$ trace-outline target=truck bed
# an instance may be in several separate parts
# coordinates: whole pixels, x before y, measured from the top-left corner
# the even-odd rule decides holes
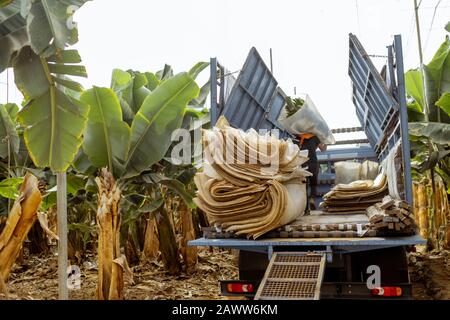
[[[367,236],[355,237],[304,237],[300,238],[294,237],[278,237],[284,231],[274,231],[263,237],[256,240],[249,240],[244,238],[222,237],[217,238],[203,237],[195,240],[189,241],[188,246],[210,246],[243,250],[271,253],[274,247],[312,247],[316,248],[323,247],[337,251],[343,251],[352,252],[404,246],[410,246],[418,244],[426,244],[426,241],[419,235],[415,235],[388,237],[371,237]],[[311,214],[300,217],[293,222],[285,226],[278,228],[278,230],[282,230],[295,228],[299,226],[316,225],[335,224],[339,225],[344,224],[362,224],[369,223],[367,215],[363,214],[342,214],[338,215],[325,213],[319,210],[314,210]],[[274,237],[268,236],[275,233]]]
[[[353,238],[274,238],[253,240],[241,239],[211,239],[201,238],[194,240],[188,242],[189,246],[213,246],[217,247],[239,249],[243,250],[278,246],[276,247],[287,246],[330,246],[337,247],[360,246],[386,247],[407,246],[427,243],[420,235],[412,235],[414,236],[390,237],[375,237]]]

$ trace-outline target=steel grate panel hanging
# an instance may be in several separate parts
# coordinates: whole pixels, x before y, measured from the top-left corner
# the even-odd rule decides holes
[[[282,252],[273,255],[256,295],[254,300],[275,299],[285,299],[304,300],[302,299],[317,300],[320,298],[320,290],[324,272],[326,257],[324,253],[308,253],[302,252],[298,253]]]
[[[239,128],[245,130],[252,128],[256,130],[263,129],[279,129],[280,138],[285,138],[289,136],[278,121],[281,112],[285,105],[286,96],[278,86],[278,83],[268,68],[255,48],[251,48],[246,61],[232,89],[223,109],[221,111],[233,127]]]
[[[381,76],[373,64],[362,46],[356,36],[350,34],[349,75],[353,84],[353,101],[355,105],[358,117],[371,144],[380,157],[380,143],[383,142],[386,127],[391,121],[392,117],[396,116],[395,111],[398,110],[398,103],[393,97]]]

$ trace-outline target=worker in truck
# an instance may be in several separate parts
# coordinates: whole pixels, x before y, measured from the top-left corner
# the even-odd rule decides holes
[[[317,192],[317,188],[319,171],[319,166],[316,151],[318,148],[322,151],[326,151],[327,146],[320,141],[317,136],[310,133],[303,133],[299,135],[299,144],[300,150],[308,150],[308,161],[303,165],[307,170],[313,174],[311,177],[308,177],[308,190],[309,188],[308,197],[308,201],[307,210],[314,210],[316,209],[314,200],[314,196]]]

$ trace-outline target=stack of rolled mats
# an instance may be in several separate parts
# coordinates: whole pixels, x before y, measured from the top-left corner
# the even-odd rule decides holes
[[[346,184],[338,184],[329,192],[323,196],[324,201],[320,205],[324,212],[335,214],[344,214],[365,213],[367,208],[382,200],[384,196],[388,193],[388,184],[386,175],[383,170],[382,170],[374,180],[359,180]]]
[[[282,140],[271,134],[260,135],[253,128],[246,132],[229,126],[222,118],[212,130],[203,130],[204,163],[202,171],[197,173],[194,180],[198,190],[197,196],[194,200],[198,207],[206,213],[209,223],[224,232],[255,239],[268,232],[292,221],[304,214],[306,203],[306,177],[312,175],[301,167],[308,159],[291,140]]]

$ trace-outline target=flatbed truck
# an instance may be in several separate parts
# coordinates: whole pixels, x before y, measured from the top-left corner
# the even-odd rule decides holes
[[[276,288],[268,289],[270,299],[319,299],[411,299],[412,291],[408,270],[407,252],[414,249],[415,245],[426,244],[425,240],[418,235],[393,237],[327,238],[261,238],[256,240],[238,239],[211,239],[203,237],[189,242],[190,246],[216,247],[238,250],[239,280],[221,280],[220,287],[223,295],[242,295],[262,299],[260,287],[267,285],[266,279],[274,276],[274,272],[269,270],[276,254],[280,255],[278,265],[288,272],[283,277],[289,277],[289,257],[300,256],[300,263],[313,265],[311,255],[318,255],[323,258],[315,265],[319,279],[310,279],[315,286],[310,286],[311,296],[306,294],[307,289],[292,286],[292,290],[282,292]],[[368,141],[355,140],[345,141],[346,144],[358,143],[357,147],[337,148],[318,153],[318,159],[322,169],[319,175],[318,193],[313,196],[318,204],[322,196],[333,186],[335,176],[333,163],[337,161],[352,160],[362,161],[368,159],[382,162],[397,143],[401,140],[404,199],[412,206],[412,183],[408,134],[408,127],[401,36],[395,34],[393,43],[387,47],[387,62],[382,75],[377,70],[356,36],[349,34],[349,75],[352,82],[352,98],[361,127],[336,130],[342,132],[364,131]],[[233,127],[244,129],[278,129],[282,138],[293,137],[277,122],[287,97],[255,48],[252,48],[237,79],[233,79],[231,91],[227,77],[231,76],[216,58],[211,58],[211,125],[215,124],[219,116],[224,115]],[[369,286],[378,269],[380,282],[378,287]],[[290,293],[296,290],[300,293],[296,296]]]

